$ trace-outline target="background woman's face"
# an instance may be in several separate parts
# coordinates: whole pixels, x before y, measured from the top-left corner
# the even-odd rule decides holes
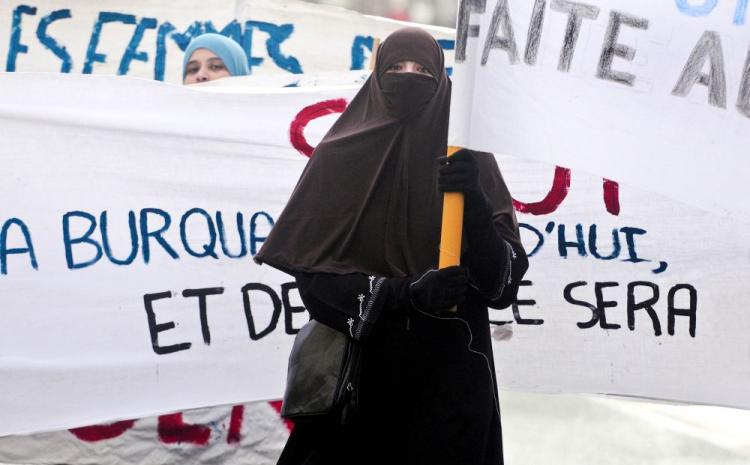
[[[201,48],[194,51],[186,66],[183,84],[193,84],[210,81],[231,76],[231,74],[222,60],[209,49]]]
[[[386,73],[414,73],[432,76],[431,72],[425,67],[418,63],[414,61],[407,60],[403,60],[395,63],[390,66],[386,71]]]

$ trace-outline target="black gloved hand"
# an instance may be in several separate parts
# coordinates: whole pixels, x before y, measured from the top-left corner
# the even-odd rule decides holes
[[[464,302],[468,286],[468,277],[465,269],[457,266],[436,270],[430,270],[409,284],[411,303],[418,310],[430,313],[439,313],[444,312],[455,306]]]
[[[476,158],[477,152],[462,148],[451,157],[441,157],[438,178],[438,187],[441,192],[464,192],[465,204],[464,217],[470,226],[485,224],[490,221],[492,213],[488,202],[481,185],[479,171],[479,164]]]
[[[461,149],[450,157],[441,157],[439,160],[438,187],[441,192],[463,192],[468,203],[473,203],[484,200],[484,194],[480,182],[478,162],[475,157],[475,152],[467,149]]]

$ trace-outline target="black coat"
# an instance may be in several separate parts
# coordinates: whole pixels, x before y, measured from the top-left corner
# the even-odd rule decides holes
[[[467,247],[461,260],[469,270],[472,284],[466,300],[456,314],[438,316],[416,309],[409,300],[409,285],[414,279],[372,277],[361,274],[298,274],[297,279],[301,296],[312,318],[350,335],[362,343],[361,377],[358,385],[359,410],[343,427],[337,416],[297,422],[278,463],[284,465],[388,464],[431,465],[497,465],[503,463],[500,414],[487,307],[505,308],[515,300],[519,283],[528,266],[524,251],[504,240],[493,225],[490,210],[473,214],[465,229]]]

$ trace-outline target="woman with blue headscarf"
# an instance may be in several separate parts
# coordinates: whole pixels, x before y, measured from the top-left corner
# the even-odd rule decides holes
[[[193,84],[205,82],[231,76],[241,76],[250,74],[246,54],[240,45],[231,39],[216,33],[205,33],[191,41],[185,52],[183,63],[183,84]]]

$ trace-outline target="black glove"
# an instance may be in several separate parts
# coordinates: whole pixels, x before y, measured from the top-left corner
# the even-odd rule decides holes
[[[465,269],[457,266],[436,270],[430,270],[409,284],[411,303],[416,309],[430,313],[439,313],[444,312],[455,306],[464,302],[468,286],[468,277]]]
[[[480,182],[478,162],[475,157],[476,152],[466,149],[461,149],[450,157],[441,157],[439,160],[438,187],[441,192],[462,192],[468,202],[473,202],[479,199],[485,199]]]
[[[461,149],[450,157],[443,157],[439,159],[440,164],[438,176],[438,189],[443,192],[463,192],[465,200],[465,219],[472,224],[482,224],[490,220],[491,214],[488,203],[480,182],[479,168],[476,156],[477,152],[467,149]]]

